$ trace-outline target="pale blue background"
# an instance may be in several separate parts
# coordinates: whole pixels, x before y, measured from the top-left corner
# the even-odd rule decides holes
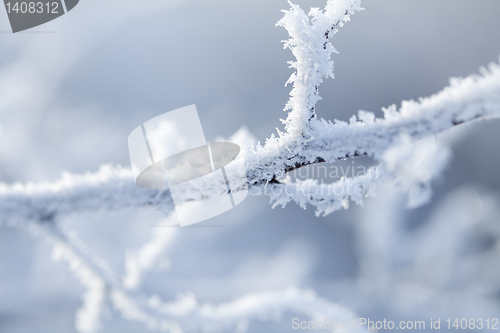
[[[219,135],[228,136],[245,124],[262,142],[279,127],[289,90],[283,86],[291,73],[286,62],[292,59],[291,51],[283,50],[281,41],[287,37],[285,29],[274,26],[288,6],[285,1],[103,1],[83,0],[69,14],[25,33],[10,34],[6,13],[0,10],[0,180],[8,183],[57,179],[63,170],[74,172],[95,171],[103,163],[128,165],[127,135],[139,124],[164,112],[195,103],[208,141]],[[361,213],[359,208],[334,213],[325,218],[315,218],[312,209],[304,211],[292,204],[285,209],[271,209],[266,198],[251,197],[235,210],[214,219],[213,224],[224,224],[225,228],[181,230],[179,245],[171,253],[171,271],[152,273],[146,282],[147,290],[169,299],[179,292],[193,290],[201,302],[227,301],[246,292],[292,286],[312,288],[321,296],[348,306],[366,316],[398,319],[400,315],[385,308],[385,301],[359,299],[342,291],[341,284],[350,281],[359,269],[353,242],[354,226]],[[365,0],[361,5],[367,9],[355,16],[331,41],[341,54],[334,55],[336,79],[325,82],[319,90],[323,100],[318,103],[317,112],[323,118],[346,120],[359,109],[374,111],[380,117],[381,107],[435,93],[447,85],[449,77],[476,74],[479,67],[498,60],[500,53],[500,2],[496,0]],[[65,264],[55,263],[50,259],[51,246],[20,231],[1,227],[0,232],[0,332],[74,332],[74,312],[81,304],[82,287],[68,272]],[[405,214],[401,223],[420,223],[448,192],[464,184],[473,184],[494,192],[500,192],[499,121],[477,124],[468,136],[455,147],[453,164],[440,184],[432,204]],[[119,271],[123,269],[123,249],[138,246],[148,235],[148,225],[159,218],[149,212],[121,212],[110,216],[83,216],[67,223],[81,230],[81,236],[107,257]],[[296,257],[298,268],[286,279],[259,279],[263,263],[281,253]],[[104,332],[142,332],[142,326],[124,322],[115,313]],[[250,332],[289,332],[289,320],[281,324],[252,324]],[[229,283],[231,277],[253,275],[252,279]],[[125,236],[131,225],[136,225],[138,237]],[[323,1],[303,1],[299,4],[321,6]]]

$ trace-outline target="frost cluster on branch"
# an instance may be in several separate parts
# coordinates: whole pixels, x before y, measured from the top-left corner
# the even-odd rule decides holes
[[[431,183],[442,173],[450,159],[450,151],[435,140],[435,135],[461,123],[500,115],[500,66],[493,64],[479,76],[451,80],[449,87],[430,97],[403,103],[399,111],[394,105],[384,109],[384,119],[376,119],[371,112],[361,111],[347,122],[319,119],[314,112],[319,99],[319,87],[325,78],[333,77],[332,53],[337,52],[329,40],[360,8],[360,0],[328,0],[324,9],[313,8],[307,15],[298,5],[292,4],[278,24],[288,31],[290,39],[284,42],[296,58],[289,66],[295,70],[287,83],[294,84],[287,105],[288,117],[283,121],[286,131],[271,136],[264,145],[247,144],[242,150],[251,195],[269,195],[273,205],[285,205],[292,201],[305,208],[309,204],[315,206],[317,215],[325,215],[349,205],[349,200],[362,205],[364,197],[374,195],[377,183],[392,183],[408,193],[408,206],[415,207],[427,202],[431,195]],[[55,258],[66,261],[78,280],[87,288],[82,308],[78,311],[76,325],[79,332],[95,332],[101,328],[107,313],[113,308],[129,320],[143,322],[148,329],[172,332],[201,331],[217,331],[226,328],[236,328],[236,332],[244,332],[251,320],[274,320],[289,311],[322,320],[325,315],[350,320],[353,313],[306,290],[292,289],[251,294],[231,302],[217,305],[199,304],[193,294],[187,294],[174,301],[164,302],[157,296],[148,296],[141,292],[142,278],[169,248],[176,237],[175,230],[156,230],[151,240],[138,250],[127,253],[125,277],[118,276],[78,238],[62,230],[58,222],[66,216],[83,212],[95,212],[127,208],[154,207],[169,218],[174,206],[167,190],[145,190],[136,186],[130,169],[105,165],[98,172],[79,175],[65,173],[60,180],[52,183],[0,184],[0,224],[19,227],[44,234],[55,243]],[[363,175],[328,184],[319,183],[313,179],[292,181],[287,172],[310,164],[334,161],[367,155],[380,163],[378,167],[370,169]],[[209,189],[186,189],[185,200],[198,199],[211,195]],[[232,141],[244,144],[252,135],[243,129],[236,133]]]

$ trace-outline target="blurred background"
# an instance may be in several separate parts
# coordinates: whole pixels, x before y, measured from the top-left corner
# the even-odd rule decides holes
[[[130,165],[126,138],[135,127],[159,114],[196,103],[207,140],[227,137],[245,125],[262,144],[281,124],[290,87],[283,87],[291,72],[287,64],[293,55],[281,45],[288,33],[275,24],[289,6],[285,0],[273,1],[183,0],[117,1],[82,0],[71,12],[47,24],[12,35],[5,10],[0,12],[0,183],[54,181],[65,171],[76,173],[97,170],[100,164]],[[312,208],[303,210],[294,204],[272,210],[267,197],[251,197],[231,211],[206,222],[223,228],[181,229],[163,264],[145,277],[144,290],[167,300],[182,292],[193,291],[201,303],[228,301],[250,292],[296,287],[313,289],[320,297],[336,302],[374,320],[427,320],[431,318],[492,318],[500,314],[500,153],[500,120],[491,120],[458,127],[441,137],[453,147],[453,162],[437,185],[431,203],[415,210],[405,210],[405,197],[388,187],[379,187],[377,198],[367,199],[364,207],[352,207],[317,219]],[[479,67],[498,60],[500,53],[500,2],[496,0],[363,0],[365,11],[358,13],[330,40],[340,53],[333,56],[336,78],[321,85],[317,113],[322,118],[346,120],[362,108],[381,116],[381,108],[406,100],[429,96],[447,86],[449,77],[476,74]],[[0,228],[0,332],[74,332],[74,316],[81,303],[82,286],[72,277],[65,264],[51,260],[51,245],[17,229]],[[123,272],[125,251],[138,247],[156,231],[148,226],[161,222],[160,214],[146,210],[77,216],[62,222],[108,261],[117,272]],[[292,313],[280,322],[250,323],[249,332],[290,332]],[[104,332],[144,332],[143,325],[130,323],[111,313]],[[301,8],[322,7],[325,1],[300,0]],[[370,164],[369,158],[354,161],[360,165]]]

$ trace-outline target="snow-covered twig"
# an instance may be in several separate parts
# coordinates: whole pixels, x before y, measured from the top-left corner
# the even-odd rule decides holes
[[[294,84],[286,109],[290,109],[285,125],[286,132],[271,136],[264,146],[246,147],[243,152],[246,165],[249,185],[253,187],[252,194],[270,194],[277,203],[294,200],[302,205],[307,202],[319,207],[318,212],[323,214],[331,212],[345,205],[345,200],[350,198],[360,205],[364,195],[372,193],[375,184],[382,180],[395,180],[389,173],[383,174],[384,166],[361,177],[342,181],[322,189],[303,192],[304,184],[291,184],[283,180],[288,171],[313,163],[330,162],[362,155],[367,155],[383,163],[388,151],[400,143],[402,134],[411,142],[435,135],[461,123],[500,115],[500,66],[493,64],[479,76],[475,75],[464,79],[451,79],[451,85],[433,96],[416,101],[404,101],[398,111],[394,105],[384,109],[385,117],[377,120],[371,112],[361,111],[347,123],[339,121],[331,122],[316,117],[314,111],[315,104],[319,100],[318,89],[324,77],[333,76],[333,62],[329,57],[335,50],[327,39],[356,11],[360,10],[360,0],[328,1],[324,10],[314,9],[307,16],[298,5],[293,5],[278,24],[286,28],[291,37],[284,45],[291,49],[297,60],[290,65],[296,70],[288,81]],[[168,190],[144,190],[135,186],[130,169],[119,167],[103,166],[97,173],[81,175],[64,174],[61,180],[53,183],[0,185],[0,224],[14,224],[29,220],[46,221],[56,217],[77,212],[152,206],[167,214],[173,208]],[[353,189],[336,196],[332,189],[341,187]],[[362,185],[364,189],[363,195],[355,194],[354,187]],[[193,199],[188,190],[186,200]],[[291,196],[286,193],[303,193]],[[435,177],[423,177],[430,181]]]
[[[380,161],[385,153],[403,134],[414,140],[431,137],[457,125],[474,120],[500,116],[500,65],[491,63],[488,70],[483,69],[481,76],[474,75],[463,79],[450,79],[451,84],[442,91],[430,97],[415,101],[403,101],[399,110],[393,105],[384,109],[384,119],[376,119],[372,113],[360,110],[357,117],[352,115],[349,123],[338,121],[332,123],[322,119],[318,120],[312,119],[307,133],[310,138],[299,145],[288,146],[286,139],[271,137],[263,147],[258,147],[246,157],[249,168],[249,184],[260,184],[276,177],[281,177],[289,170],[316,162],[330,162],[362,155],[368,155]]]
[[[77,314],[76,327],[79,332],[96,332],[103,326],[102,321],[111,306],[121,312],[124,318],[145,324],[150,330],[176,333],[185,332],[216,331],[231,327],[238,332],[245,332],[251,320],[267,321],[278,320],[287,312],[292,312],[314,321],[330,317],[347,322],[357,317],[352,311],[317,296],[313,291],[293,288],[249,294],[229,302],[216,305],[208,304],[199,304],[194,295],[190,293],[185,294],[170,302],[164,302],[156,295],[148,296],[128,290],[127,286],[105,265],[99,263],[99,259],[94,258],[85,251],[80,241],[66,235],[56,224],[35,227],[42,233],[55,243],[54,259],[66,261],[74,275],[87,289],[84,295],[84,304]],[[147,257],[144,261],[149,262],[155,259]],[[156,245],[160,246],[161,241],[155,241]],[[354,331],[364,331],[363,327]]]
[[[411,141],[431,137],[461,123],[500,116],[500,66],[492,63],[488,71],[484,70],[482,76],[473,76],[460,80],[452,80],[452,85],[437,94],[419,101],[404,102],[398,112],[394,106],[385,109],[385,119],[375,119],[371,113],[359,112],[358,119],[353,116],[351,123],[339,122],[332,123],[322,120],[311,120],[310,138],[298,144],[287,146],[287,135],[284,139],[272,137],[264,146],[248,147],[243,151],[249,183],[253,188],[251,194],[274,194],[281,190],[270,190],[269,185],[277,185],[289,170],[320,161],[333,162],[337,160],[367,154],[382,163],[390,150],[401,143],[401,134]],[[144,190],[135,185],[130,169],[105,165],[98,172],[79,175],[65,173],[59,181],[51,183],[0,184],[0,224],[14,224],[29,220],[47,221],[59,216],[86,211],[113,210],[129,207],[155,207],[166,214],[173,208],[168,190]],[[342,206],[341,201],[349,197],[359,204],[361,197],[355,196],[353,191],[342,191],[342,198],[330,197],[330,207],[324,199],[325,193],[335,193],[326,189],[307,193],[309,204],[319,200],[324,208],[321,213],[333,211]],[[365,190],[372,189],[377,180],[383,180],[381,168],[378,173],[374,170],[358,179],[344,180],[352,187],[362,183]],[[300,191],[282,189],[283,193],[304,193]],[[330,189],[345,185],[339,184],[330,184]],[[399,162],[404,163],[408,158],[401,158]]]

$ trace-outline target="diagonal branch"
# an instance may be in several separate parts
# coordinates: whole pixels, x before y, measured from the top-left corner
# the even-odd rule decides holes
[[[270,138],[265,145],[245,149],[241,152],[245,159],[249,186],[262,189],[269,183],[275,183],[284,177],[287,172],[299,167],[313,163],[326,162],[332,163],[338,160],[363,155],[368,155],[380,161],[384,153],[397,141],[401,134],[405,133],[414,139],[420,139],[440,133],[459,124],[500,116],[500,65],[491,65],[488,72],[484,71],[482,76],[473,76],[460,80],[452,80],[452,84],[439,93],[419,101],[403,102],[399,112],[394,106],[384,109],[385,119],[376,119],[370,114],[360,111],[358,122],[353,116],[351,123],[339,122],[332,123],[324,120],[312,120],[312,127],[309,131],[310,139],[298,144],[288,146],[288,138]],[[49,223],[56,217],[87,211],[116,210],[132,207],[152,207],[167,214],[173,207],[168,190],[145,190],[135,185],[130,169],[105,165],[98,172],[79,175],[65,173],[60,180],[53,183],[0,184],[0,223],[13,225],[31,220]],[[186,200],[201,198],[187,194]],[[263,190],[251,193],[266,194]],[[202,196],[211,194],[202,192]]]

